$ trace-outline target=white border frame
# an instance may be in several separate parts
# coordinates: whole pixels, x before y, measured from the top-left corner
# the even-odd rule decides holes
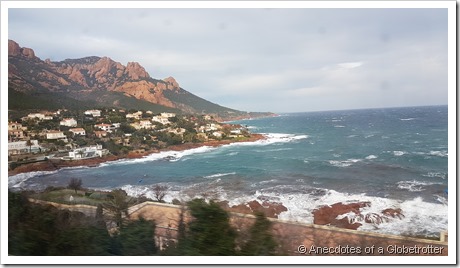
[[[1,202],[2,206],[1,213],[2,222],[1,227],[2,238],[1,245],[1,264],[8,264],[326,264],[456,264],[456,177],[456,147],[456,102],[457,98],[456,85],[456,1],[307,1],[166,1],[150,2],[134,1],[130,2],[78,1],[1,1],[1,8],[1,72],[0,76],[1,82],[1,148]],[[58,256],[54,257],[46,256],[33,257],[15,256],[8,256],[7,222],[8,214],[7,207],[8,199],[7,195],[8,183],[7,160],[7,140],[8,96],[7,92],[8,84],[8,56],[8,12],[9,8],[448,8],[448,115],[449,132],[448,141],[450,152],[448,162],[448,170],[451,175],[449,181],[450,194],[449,203],[449,256],[422,257],[416,256],[359,256],[355,257],[337,256],[332,257],[326,256],[238,257],[220,257],[216,256],[198,257],[185,256],[125,257],[114,256],[104,257],[80,257]]]

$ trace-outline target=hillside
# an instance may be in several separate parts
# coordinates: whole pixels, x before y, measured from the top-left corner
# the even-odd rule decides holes
[[[109,107],[128,109],[142,109],[154,112],[169,112],[199,114],[212,114],[217,118],[223,120],[271,115],[268,113],[248,113],[224,107],[201,98],[181,88],[178,82],[172,77],[161,79],[152,78],[146,70],[138,62],[128,62],[126,66],[107,57],[100,57],[94,56],[77,59],[67,59],[63,61],[56,62],[40,59],[31,48],[20,47],[15,41],[9,39],[8,48],[8,78],[9,110],[26,109],[89,108]]]

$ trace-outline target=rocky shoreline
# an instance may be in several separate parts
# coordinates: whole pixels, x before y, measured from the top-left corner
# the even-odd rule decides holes
[[[188,143],[170,146],[160,150],[151,150],[143,152],[131,152],[126,155],[120,156],[110,155],[98,158],[85,159],[81,160],[63,160],[58,162],[49,160],[35,163],[23,164],[8,172],[8,176],[11,176],[23,173],[41,171],[54,171],[66,167],[76,167],[80,166],[95,167],[102,163],[125,159],[132,159],[141,158],[148,155],[165,151],[182,151],[207,146],[212,147],[216,147],[229,144],[241,142],[253,142],[266,139],[265,135],[259,134],[251,134],[251,137],[239,141],[229,140],[222,140],[208,141],[200,143]]]

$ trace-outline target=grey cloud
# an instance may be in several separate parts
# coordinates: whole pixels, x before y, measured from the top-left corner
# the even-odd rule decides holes
[[[38,57],[59,60],[95,55],[109,57],[124,64],[129,61],[139,61],[155,79],[173,75],[184,88],[202,97],[226,106],[243,110],[256,111],[293,112],[311,110],[437,104],[447,104],[447,11],[442,9],[9,9],[9,37],[23,46],[33,47]],[[353,68],[353,62],[362,64]]]

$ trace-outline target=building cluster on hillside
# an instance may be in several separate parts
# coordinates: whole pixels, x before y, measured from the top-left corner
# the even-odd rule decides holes
[[[232,139],[247,136],[248,130],[240,126],[224,124],[216,122],[211,115],[178,115],[166,112],[154,115],[152,111],[130,111],[110,109],[100,110],[93,109],[82,112],[65,110],[39,112],[31,113],[8,123],[8,153],[11,159],[18,159],[18,155],[48,154],[67,160],[100,157],[110,153],[127,152],[132,150],[160,148],[170,145],[188,142],[199,142],[218,139]]]

